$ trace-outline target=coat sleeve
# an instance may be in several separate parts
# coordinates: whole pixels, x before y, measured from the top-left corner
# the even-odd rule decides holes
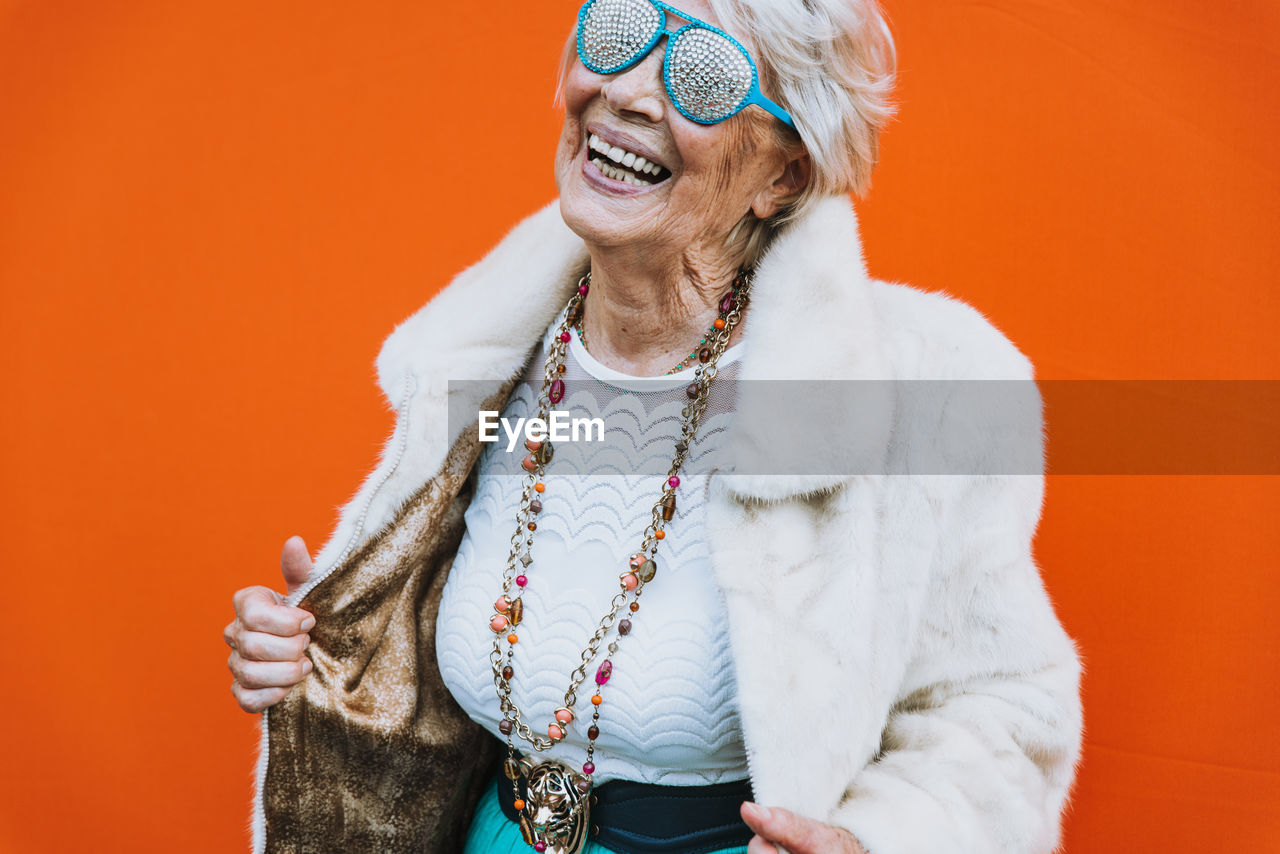
[[[911,638],[909,666],[883,730],[880,751],[851,782],[830,821],[853,832],[872,854],[1047,854],[1058,846],[1060,818],[1080,755],[1082,715],[1079,693],[1080,665],[1075,647],[1058,620],[1032,556],[1032,542],[1044,494],[1042,412],[1029,365],[1020,355],[1017,386],[951,384],[950,396],[965,399],[947,403],[943,422],[966,471],[962,474],[920,476],[921,487],[940,497],[939,540],[929,572],[929,593]],[[992,457],[1013,442],[1029,442],[1035,451],[1030,465],[1008,474],[1010,458]],[[1022,412],[996,405],[981,398],[992,393],[1021,395]]]

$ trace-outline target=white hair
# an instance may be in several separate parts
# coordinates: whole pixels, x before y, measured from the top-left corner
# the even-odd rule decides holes
[[[760,219],[749,211],[729,235],[729,246],[749,264],[756,264],[781,226],[801,216],[820,199],[838,195],[865,196],[878,158],[880,134],[896,110],[890,98],[896,80],[897,62],[896,48],[879,0],[707,0],[723,29],[740,35],[759,67],[761,92],[790,112],[796,127],[794,131],[761,109],[744,110],[734,118],[772,127],[772,140],[779,150],[793,152],[801,145],[811,159],[809,183],[770,218]],[[571,33],[562,58],[556,102],[562,104],[562,90],[569,65],[573,62],[575,42]]]
[[[748,214],[735,230],[730,242],[742,242],[747,263],[756,263],[781,225],[804,214],[817,200],[834,195],[866,195],[879,152],[879,135],[896,110],[889,97],[895,85],[897,65],[896,48],[878,0],[707,0],[724,28],[733,33],[750,34],[748,47],[760,70],[762,92],[792,114],[796,132],[774,119],[775,143],[785,151],[802,144],[809,155],[812,170],[806,188],[765,221]]]

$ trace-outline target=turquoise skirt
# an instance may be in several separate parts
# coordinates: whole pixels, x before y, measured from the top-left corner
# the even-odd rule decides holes
[[[496,775],[477,804],[473,820],[468,833],[463,854],[532,854],[533,850],[524,840],[517,824],[505,817],[499,805],[497,787],[501,778]],[[584,850],[584,854],[613,854],[613,850],[589,841]],[[715,854],[746,854],[748,848],[741,846],[718,850]]]

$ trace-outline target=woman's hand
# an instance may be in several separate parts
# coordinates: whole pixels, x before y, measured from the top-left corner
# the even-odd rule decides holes
[[[748,854],[776,854],[778,844],[792,854],[868,854],[853,834],[846,830],[800,816],[781,808],[767,808],[747,801],[741,809],[742,818],[756,834],[748,844]]]
[[[251,586],[238,591],[232,596],[237,618],[224,629],[224,640],[232,648],[227,664],[234,678],[231,690],[241,708],[250,713],[258,713],[282,700],[312,669],[312,662],[303,654],[309,643],[308,631],[315,625],[315,618],[306,611],[283,604],[283,597],[275,591],[261,586]],[[295,535],[284,543],[281,559],[281,571],[290,594],[305,582],[313,567],[304,541]]]

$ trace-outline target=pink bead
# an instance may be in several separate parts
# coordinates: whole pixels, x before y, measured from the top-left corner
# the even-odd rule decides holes
[[[578,291],[579,295],[584,296],[588,293],[589,288],[587,284],[583,284],[578,287]]]
[[[563,728],[557,724],[550,724],[547,729],[548,737],[554,741],[559,741],[563,739],[565,735],[565,732]]]
[[[510,606],[509,601],[505,595],[501,595],[495,602],[495,610],[503,613],[507,612]]]
[[[556,720],[563,724],[569,724],[573,719],[573,715],[571,711],[562,708],[555,713]]]
[[[490,625],[492,630],[496,633],[501,632],[507,628],[508,624],[507,618],[501,615],[496,615],[492,617]]]
[[[527,584],[527,577],[523,574],[517,576],[516,581],[517,586],[524,588]]]
[[[725,295],[722,299],[719,306],[721,314],[727,314],[733,309],[735,304],[732,293]]]
[[[621,580],[623,587],[628,591],[634,591],[640,582],[637,576],[631,573],[626,573]]]
[[[537,841],[534,845],[534,849],[541,854],[546,851],[547,846],[546,842],[542,841]]]
[[[605,685],[609,680],[612,673],[612,666],[611,661],[606,659],[599,667],[595,679],[597,685]]]
[[[522,460],[521,464],[524,469],[529,472],[533,472],[538,468],[538,463],[532,454],[527,454]]]
[[[668,481],[669,486],[673,489],[677,488],[680,484],[680,480],[678,476],[671,476]]]
[[[565,391],[565,385],[562,380],[556,379],[551,384],[548,391],[548,397],[551,403],[558,404],[563,398]],[[567,331],[564,335],[568,335]]]
[[[570,333],[566,330],[559,335],[561,342],[568,343],[571,339]]]
[[[583,770],[584,774],[590,775],[594,773],[595,767],[592,762],[589,761],[583,764]]]

